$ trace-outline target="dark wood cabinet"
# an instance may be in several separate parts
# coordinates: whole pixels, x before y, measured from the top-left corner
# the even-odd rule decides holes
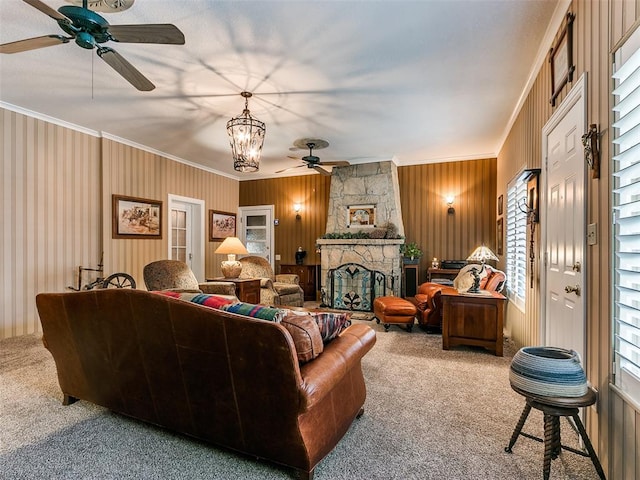
[[[295,264],[291,265],[280,265],[280,274],[294,274],[298,275],[300,284],[304,291],[304,297],[305,301],[315,301],[317,292],[316,275],[317,269],[321,268],[317,265],[300,265]]]

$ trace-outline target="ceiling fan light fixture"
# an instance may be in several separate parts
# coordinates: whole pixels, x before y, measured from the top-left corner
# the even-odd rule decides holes
[[[266,129],[265,123],[260,121],[251,115],[248,106],[248,99],[253,95],[249,92],[242,92],[241,94],[245,99],[245,108],[240,116],[230,119],[227,123],[227,134],[228,132],[234,163],[234,169],[240,172],[249,173],[258,171],[260,162],[262,148]]]

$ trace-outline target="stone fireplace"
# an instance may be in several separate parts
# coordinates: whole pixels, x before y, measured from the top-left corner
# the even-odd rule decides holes
[[[316,241],[321,253],[321,288],[325,305],[335,308],[372,311],[373,300],[376,296],[389,295],[399,296],[401,291],[402,265],[400,247],[404,242],[404,238],[321,238]],[[384,226],[394,224],[397,236],[404,237],[397,170],[395,163],[389,161],[335,168],[332,173],[326,233],[341,237],[348,233],[384,233]],[[350,215],[360,206],[365,206],[368,216],[364,225],[354,221]]]

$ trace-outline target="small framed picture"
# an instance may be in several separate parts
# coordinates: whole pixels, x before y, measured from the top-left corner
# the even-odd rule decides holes
[[[232,237],[236,236],[236,213],[209,210],[209,241],[222,241],[228,237]]]
[[[555,106],[556,100],[562,89],[567,83],[572,81],[575,68],[572,57],[573,49],[573,41],[572,26],[576,15],[569,11],[566,16],[566,20],[562,31],[557,41],[550,51],[551,76],[552,94],[550,101],[551,105]]]
[[[497,208],[498,210],[498,216],[504,215],[503,214],[503,195],[500,195],[498,198]]]
[[[504,240],[503,225],[503,218],[501,218],[497,220],[496,244],[496,251],[497,255],[503,255],[503,244]]]
[[[112,239],[135,238],[162,239],[162,202],[158,201],[134,197],[122,196],[113,194],[112,197]]]
[[[376,219],[376,205],[353,205],[347,207],[347,228],[356,227],[360,228],[363,227],[375,227]]]

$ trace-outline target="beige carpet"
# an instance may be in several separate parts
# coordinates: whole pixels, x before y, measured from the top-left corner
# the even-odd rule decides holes
[[[417,328],[410,334],[393,325],[388,332],[374,322],[366,322],[377,331],[378,342],[362,362],[368,390],[364,416],[355,422],[335,449],[317,466],[315,480],[485,479],[489,480],[538,479],[542,476],[543,445],[521,437],[510,454],[503,452],[524,405],[523,399],[509,388],[508,371],[514,347],[506,342],[505,357],[497,357],[481,349],[463,347],[443,352],[440,335],[429,335]],[[35,335],[0,341],[0,479],[60,479],[228,479],[271,480],[296,478],[291,470],[229,452],[113,413],[84,401],[62,407],[54,362]],[[552,479],[597,479],[589,459],[564,451],[552,465]],[[542,415],[533,411],[524,431],[542,435]],[[577,448],[576,436],[564,420],[562,426],[563,442]]]

